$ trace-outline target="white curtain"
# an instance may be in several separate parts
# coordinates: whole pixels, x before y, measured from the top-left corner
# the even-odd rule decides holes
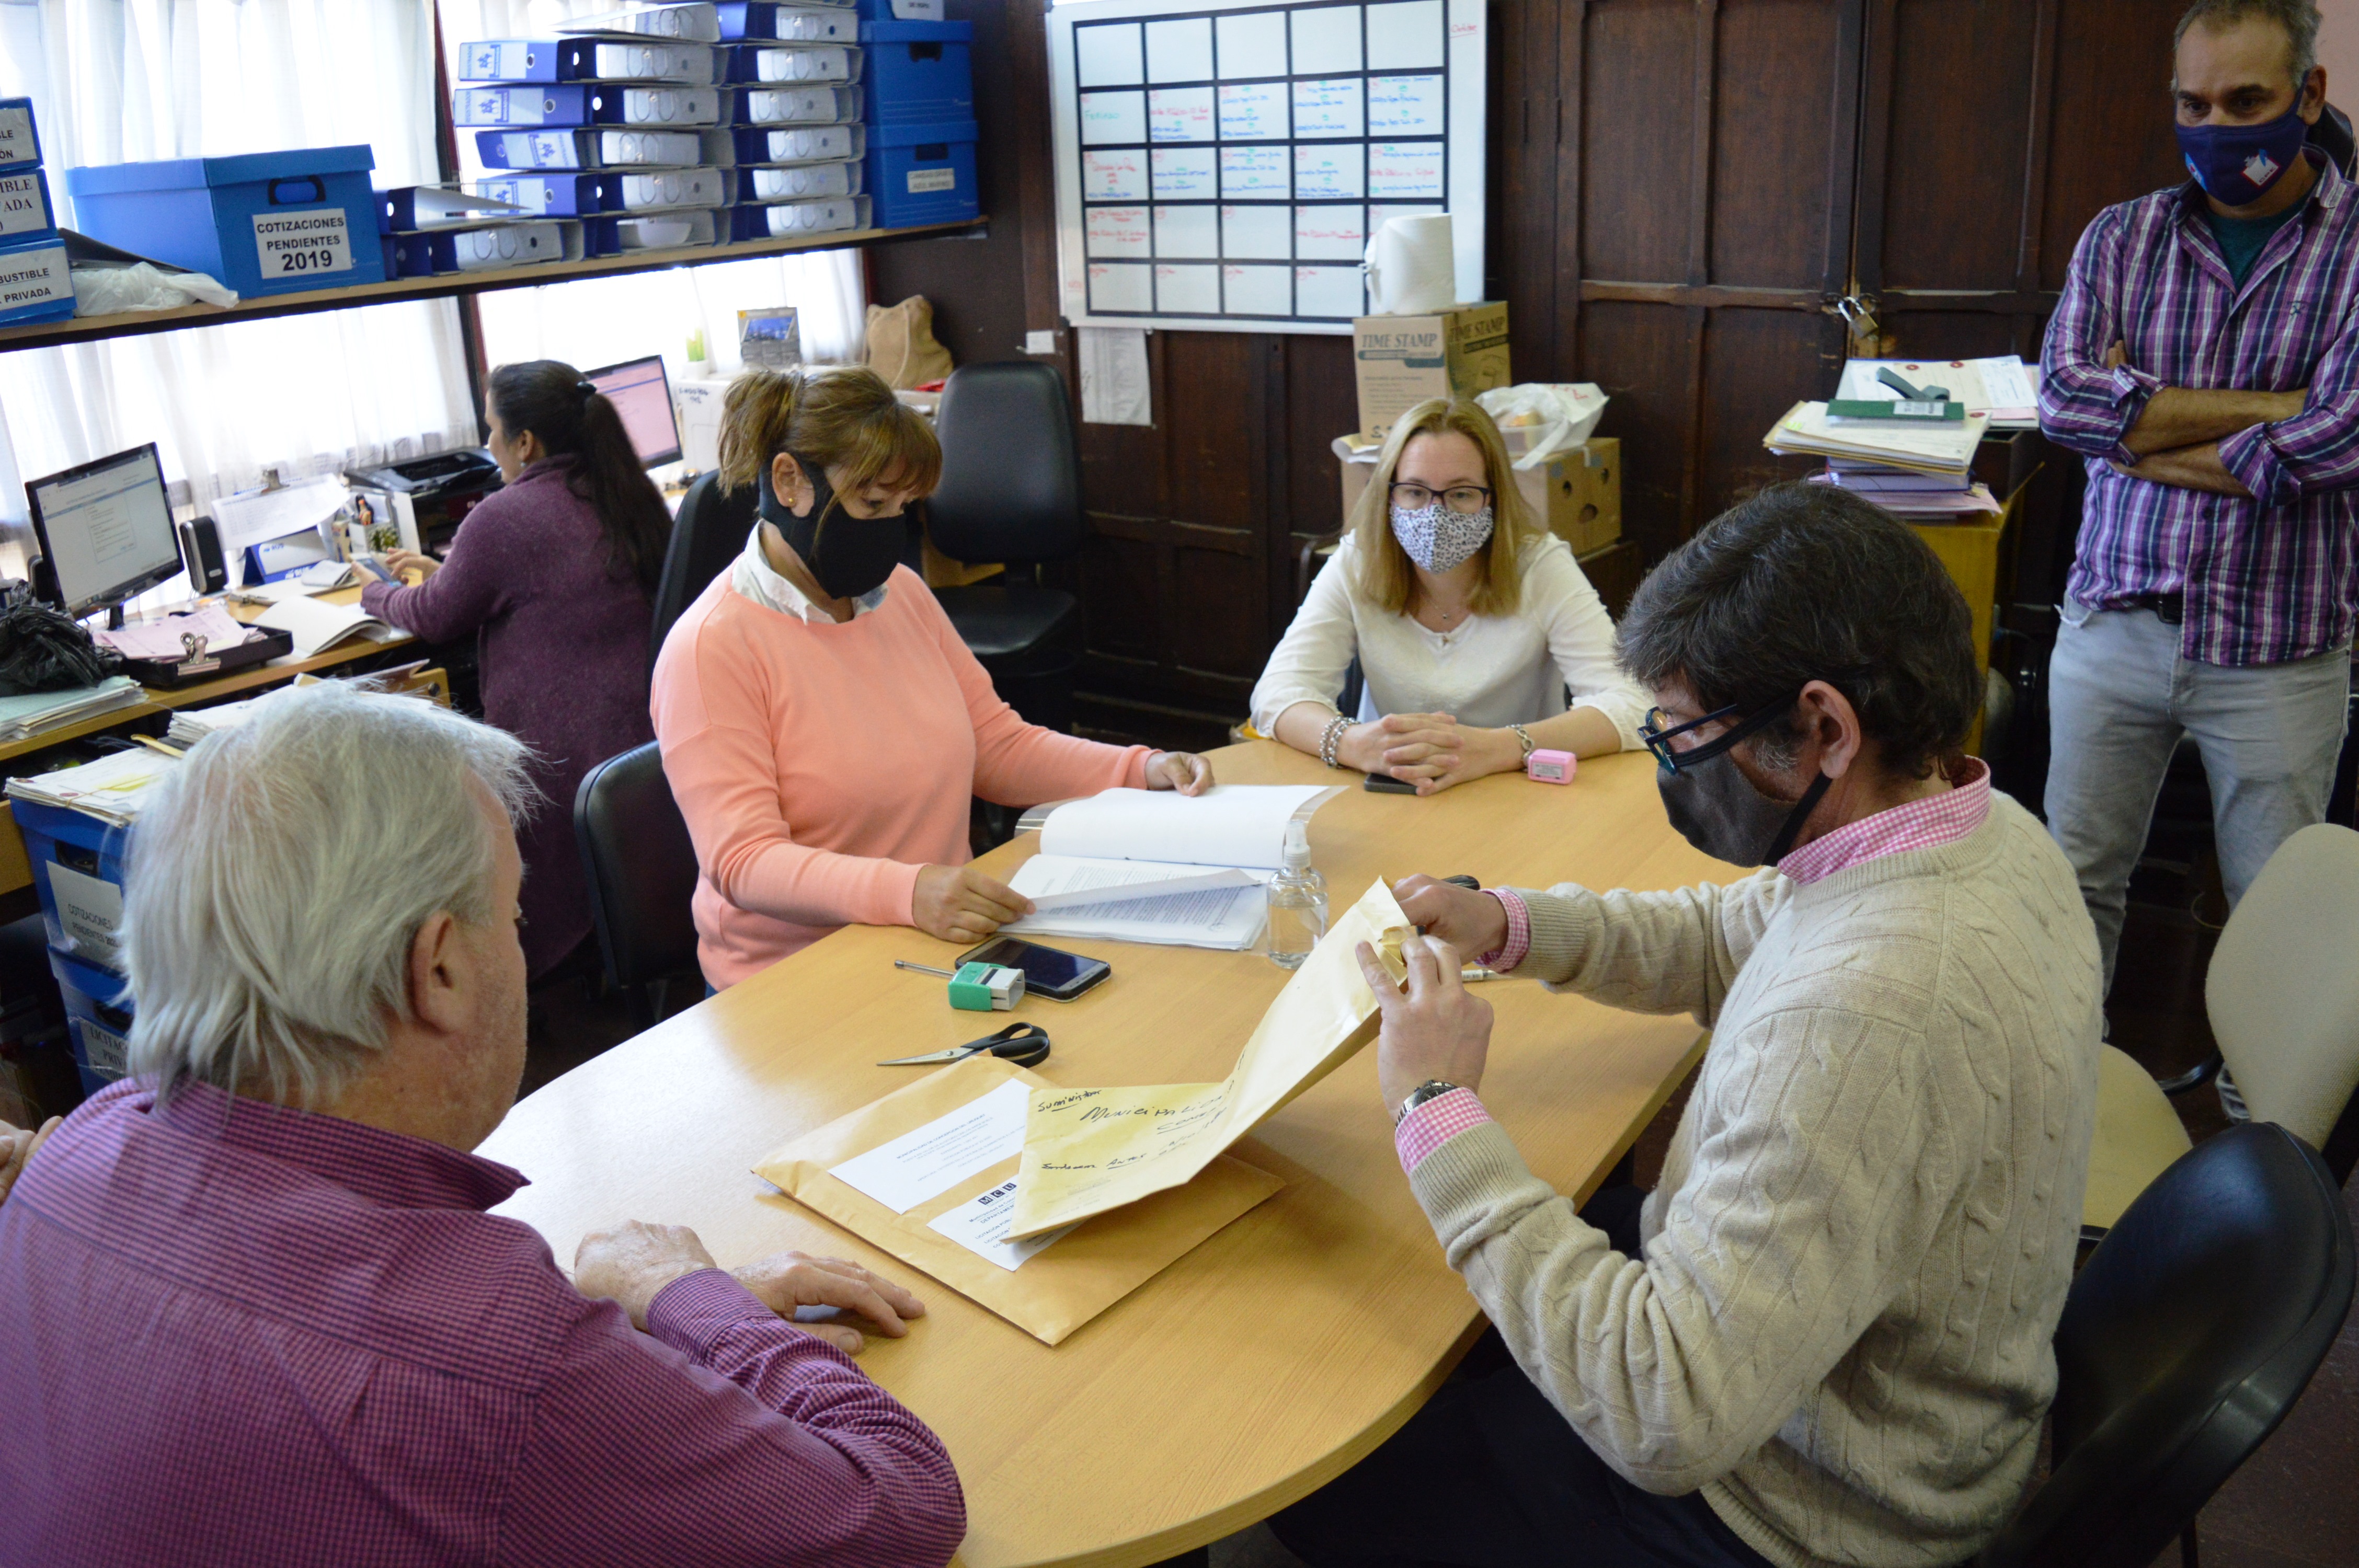
[[[258,483],[266,466],[289,479],[473,443],[477,438],[453,302],[399,304],[0,354],[0,518],[23,515],[22,477],[34,477],[154,439],[179,503],[202,510],[215,496]],[[0,94],[32,97],[53,196],[71,226],[63,171],[71,167],[368,142],[378,188],[435,179],[432,16],[425,0],[0,0]],[[0,546],[0,572],[22,573]]]

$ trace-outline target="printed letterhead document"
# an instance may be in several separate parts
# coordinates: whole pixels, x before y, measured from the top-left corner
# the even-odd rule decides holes
[[[830,1169],[832,1174],[898,1214],[905,1213],[1018,1152],[1023,1141],[1027,1095],[1022,1083],[1008,1082],[951,1112]]]
[[[1016,1240],[1075,1222],[1187,1182],[1251,1130],[1355,1053],[1378,1006],[1355,957],[1356,944],[1369,942],[1396,979],[1405,973],[1399,949],[1411,927],[1381,877],[1332,926],[1267,1010],[1227,1079],[1221,1083],[1034,1090],[1025,1128],[1015,1216],[1006,1234]]]

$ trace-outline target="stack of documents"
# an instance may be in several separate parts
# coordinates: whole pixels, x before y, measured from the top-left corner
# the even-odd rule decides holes
[[[1037,912],[1003,928],[1013,933],[1242,950],[1258,939],[1266,915],[1265,884],[1282,866],[1286,824],[1308,816],[1341,789],[1319,785],[1216,785],[1193,799],[1170,792],[1117,789],[1056,806],[1041,827],[1040,852],[1017,868],[1009,884],[1035,903]]]
[[[1906,473],[1884,474],[1872,470],[1840,470],[1832,469],[1809,476],[1810,482],[1827,484],[1852,491],[1902,519],[1917,523],[1985,522],[2003,511],[2001,504],[1987,486],[1979,482],[1952,483],[1939,477]],[[1933,481],[1923,485],[1884,481],[1921,480]]]
[[[265,697],[256,697],[200,708],[173,710],[169,719],[167,739],[169,743],[184,750],[211,734],[244,722]]]
[[[1909,471],[1953,476],[1962,481],[1990,422],[1986,415],[1970,414],[1962,423],[1936,425],[1831,424],[1825,403],[1803,402],[1796,404],[1764,438],[1764,445],[1779,455],[1801,454]]]
[[[1994,430],[2029,429],[2038,427],[2037,390],[2034,370],[2015,355],[1982,359],[1928,362],[1896,360],[1854,360],[1847,362],[1835,398],[1839,401],[1897,401],[1899,394],[1876,377],[1887,368],[1916,387],[1942,387],[1949,400],[1961,403],[1968,416],[1984,415]]]
[[[117,676],[92,687],[0,698],[0,741],[16,741],[144,700],[140,687],[129,677]]]
[[[118,827],[129,827],[147,795],[179,765],[177,758],[143,747],[109,754],[94,762],[31,777],[9,779],[5,792],[10,797],[80,811]]]

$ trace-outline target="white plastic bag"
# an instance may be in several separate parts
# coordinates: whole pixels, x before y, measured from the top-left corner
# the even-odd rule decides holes
[[[239,296],[210,276],[200,273],[165,273],[155,265],[143,262],[128,265],[103,264],[75,265],[71,271],[78,316],[99,316],[126,312],[177,308],[198,301],[224,307],[236,305]]]
[[[1502,436],[1516,470],[1531,470],[1585,441],[1599,421],[1607,399],[1596,384],[1519,384],[1478,394],[1476,400],[1500,427]]]

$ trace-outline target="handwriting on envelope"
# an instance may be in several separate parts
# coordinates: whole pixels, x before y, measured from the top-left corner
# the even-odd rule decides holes
[[[1332,926],[1268,1009],[1224,1082],[1089,1089],[1035,1089],[1030,1098],[1019,1171],[1016,1207],[1007,1233],[1012,1239],[1063,1226],[1187,1182],[1252,1129],[1350,1057],[1366,1042],[1376,1004],[1353,956],[1357,943],[1369,942],[1396,979],[1405,973],[1399,947],[1410,926],[1381,877]]]

